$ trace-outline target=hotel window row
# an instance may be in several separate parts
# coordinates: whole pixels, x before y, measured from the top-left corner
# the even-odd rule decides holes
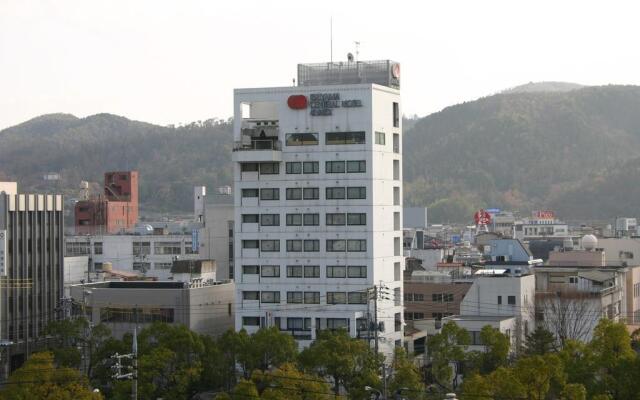
[[[341,265],[327,265],[325,269],[325,278],[367,278],[367,266],[357,265],[351,265],[347,266]],[[286,265],[286,278],[320,278],[320,271],[321,267],[318,265]],[[259,275],[266,278],[281,277],[281,269],[280,265],[242,265],[242,271],[243,275]]]
[[[286,329],[283,329],[281,323],[281,317],[274,317],[274,325],[282,330],[288,330],[311,331],[311,317],[286,317]],[[320,329],[321,327],[328,330],[349,329],[350,325],[348,318],[316,318],[316,329]],[[265,326],[265,317],[255,316],[244,316],[242,319],[242,326],[254,326],[256,327]],[[302,340],[311,340],[310,336],[303,338],[299,338]],[[361,325],[366,325],[363,320]],[[362,329],[366,330],[366,327]]]
[[[367,216],[366,213],[325,213],[325,224],[328,226],[342,226],[346,225],[361,226],[366,225]],[[287,213],[285,221],[286,226],[320,226],[320,213]],[[246,224],[251,223],[259,224],[262,226],[280,226],[280,214],[242,214],[242,223]]]
[[[366,173],[366,160],[342,160],[340,161],[325,161],[325,173]],[[285,174],[318,174],[320,171],[320,165],[319,161],[294,161],[290,162],[285,162]],[[265,162],[261,163],[241,163],[241,172],[258,172],[262,175],[276,175],[280,173],[280,163],[276,162]]]
[[[327,291],[326,296],[325,303],[330,305],[339,304],[367,304],[368,299],[368,295],[367,291],[342,292],[332,291]],[[280,291],[243,291],[242,296],[244,301],[260,301],[260,303],[273,304],[281,303],[281,295]],[[286,304],[321,304],[320,292],[287,291],[286,294]]]
[[[325,187],[325,199],[329,200],[352,199],[366,199],[366,187]],[[286,200],[320,200],[320,188],[316,187],[309,187],[307,188],[286,188],[285,192]],[[264,201],[271,201],[280,200],[280,188],[265,188],[261,189],[253,188],[242,189],[242,198],[258,198]]]
[[[367,248],[367,244],[365,239],[327,239],[325,243],[327,252],[366,252]],[[294,239],[292,240],[286,240],[286,244],[287,252],[320,252],[320,241],[316,239]],[[263,252],[280,252],[280,239],[270,240],[242,240],[242,249],[259,249]]]

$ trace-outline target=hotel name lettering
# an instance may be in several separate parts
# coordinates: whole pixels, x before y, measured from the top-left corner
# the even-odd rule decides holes
[[[317,93],[315,94],[310,94],[309,108],[310,107],[312,116],[327,116],[332,115],[333,108],[343,108],[362,107],[362,100],[340,100],[340,93]]]

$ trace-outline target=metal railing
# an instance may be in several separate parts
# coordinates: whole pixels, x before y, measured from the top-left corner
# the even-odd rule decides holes
[[[269,150],[282,151],[282,144],[280,140],[262,139],[257,139],[255,140],[251,140],[250,142],[236,141],[234,143],[233,151],[248,151],[265,150]]]

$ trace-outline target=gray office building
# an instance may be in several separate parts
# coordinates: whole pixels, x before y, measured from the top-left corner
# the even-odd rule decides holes
[[[59,316],[58,308],[63,294],[63,199],[61,195],[27,194],[18,194],[16,183],[0,182],[0,344],[2,348],[0,363],[4,374],[19,367],[30,353],[41,350],[46,343],[41,339],[48,324]]]

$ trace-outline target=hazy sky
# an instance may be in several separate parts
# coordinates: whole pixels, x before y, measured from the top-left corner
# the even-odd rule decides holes
[[[403,113],[425,115],[448,106],[531,81],[557,80],[593,85],[613,83],[640,84],[640,3],[608,1],[492,1],[486,0],[386,1],[288,1],[264,0],[208,1],[110,0],[46,1],[0,0],[0,129],[45,113],[62,112],[82,117],[96,113],[107,112],[159,124],[179,123],[214,117],[227,118],[232,114],[232,88],[290,85],[298,62],[321,62],[330,60],[329,21],[333,15],[333,60],[345,60],[347,52],[355,52],[354,41],[360,41],[360,59],[393,59],[402,63]]]

